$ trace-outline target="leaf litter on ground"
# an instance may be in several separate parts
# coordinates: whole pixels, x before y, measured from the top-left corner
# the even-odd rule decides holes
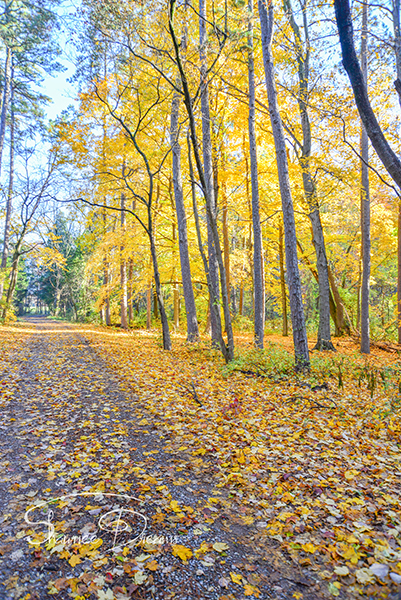
[[[3,557],[27,536],[38,535],[12,514],[46,499],[72,492],[89,496],[58,500],[51,507],[58,520],[53,523],[60,537],[74,527],[82,532],[106,508],[117,510],[106,494],[127,494],[137,498],[151,525],[155,538],[139,547],[121,547],[119,555],[103,551],[113,534],[112,526],[101,541],[74,544],[42,543],[31,548],[33,565],[44,567],[54,562],[58,577],[48,578],[45,596],[39,588],[31,592],[39,598],[65,593],[65,597],[157,597],[163,584],[162,598],[180,597],[176,582],[186,580],[183,597],[225,598],[256,597],[292,598],[361,597],[399,598],[401,592],[400,431],[398,392],[399,364],[377,353],[369,364],[350,353],[316,359],[311,377],[297,377],[291,372],[290,355],[274,345],[259,354],[244,346],[240,360],[227,370],[205,342],[189,346],[176,335],[174,349],[170,354],[156,347],[154,335],[141,332],[126,334],[89,326],[50,326],[47,321],[35,328],[17,327],[2,330],[2,364],[5,372],[2,402],[8,416],[17,397],[23,402],[17,417],[2,424],[25,443],[29,441],[29,474],[13,474],[9,455],[3,463],[10,499],[2,523],[16,519],[3,538]],[[4,582],[10,598],[24,593],[28,585],[11,574]],[[373,372],[386,373],[372,389]],[[45,482],[38,492],[30,474]]]

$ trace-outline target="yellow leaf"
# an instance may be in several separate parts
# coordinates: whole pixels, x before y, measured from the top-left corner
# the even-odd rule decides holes
[[[152,561],[146,564],[146,569],[153,571],[155,571],[157,570],[159,566],[156,560],[152,560]]]
[[[206,541],[202,542],[200,548],[199,547],[196,551],[195,549],[195,554],[198,559],[201,554],[204,554],[209,551],[210,547],[210,546]]]
[[[260,590],[256,587],[249,584],[245,584],[244,587],[244,595],[247,596],[251,596],[253,595],[258,598],[260,595]]]
[[[312,554],[316,552],[317,549],[318,548],[311,543],[309,542],[307,543],[302,545],[302,548],[305,552],[312,553]]]
[[[103,540],[100,538],[98,538],[91,542],[91,549],[93,550],[98,548],[103,544]]]
[[[172,546],[172,551],[173,555],[179,557],[182,561],[186,563],[188,559],[190,559],[193,555],[193,553],[191,549],[185,547],[185,546],[178,544],[176,544]]]
[[[68,561],[71,566],[73,567],[82,562],[79,556],[77,555],[72,555]]]
[[[235,572],[230,572],[230,576],[233,582],[239,585],[241,585],[241,583],[242,579],[243,579],[241,574],[233,573]]]

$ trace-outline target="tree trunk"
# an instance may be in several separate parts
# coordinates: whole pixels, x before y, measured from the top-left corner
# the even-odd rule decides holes
[[[147,322],[146,326],[147,330],[151,330],[151,281],[149,281],[149,283],[146,294],[147,317]]]
[[[310,369],[310,364],[302,297],[301,283],[298,265],[296,233],[294,212],[289,179],[287,156],[283,129],[277,101],[277,95],[274,76],[274,70],[271,44],[273,29],[273,6],[271,2],[267,11],[265,0],[258,0],[262,39],[262,45],[269,110],[276,152],[276,158],[282,204],[285,238],[287,281],[289,290],[295,357],[295,366],[296,370]]]
[[[231,319],[224,264],[218,232],[214,202],[214,198],[209,197],[208,186],[200,154],[192,102],[187,79],[183,67],[181,59],[179,46],[174,29],[174,16],[175,0],[170,0],[170,9],[169,30],[173,43],[175,55],[180,74],[182,87],[184,96],[184,103],[188,114],[190,131],[190,138],[192,143],[199,179],[205,199],[207,215],[212,233],[214,250],[217,258],[221,290],[226,334],[227,332],[227,346],[222,337],[218,331],[218,341],[226,362],[233,360],[234,356],[234,342]],[[208,288],[213,300],[211,304],[211,314],[213,314],[216,320],[221,318],[216,314],[220,311],[219,293],[216,296],[216,290],[209,274],[209,267],[206,263],[206,275],[210,282],[210,287],[208,282]],[[213,173],[211,180],[213,184]],[[194,180],[192,176],[192,181],[194,186]]]
[[[401,204],[399,204],[398,211],[398,234],[397,238],[398,244],[397,252],[398,274],[397,298],[398,302],[397,302],[398,332],[398,343],[401,343]]]
[[[213,160],[212,151],[210,106],[209,97],[207,55],[207,40],[206,25],[207,21],[206,8],[206,0],[199,0],[199,26],[200,60],[201,64],[200,71],[200,76],[202,127],[202,141],[204,174],[206,189],[210,206],[210,211],[212,215],[207,214],[208,248],[208,261],[210,278],[214,292],[214,296],[219,303],[220,294],[219,290],[218,269],[218,263],[216,253],[215,241],[213,235],[211,219],[216,220],[216,201],[213,174]],[[215,311],[211,310],[211,333],[212,341],[219,343],[217,339],[217,330],[218,326],[216,322]],[[209,302],[216,302],[211,295]]]
[[[335,281],[334,276],[329,265],[328,270],[329,280],[333,296],[334,296],[335,314],[336,316],[334,322],[339,335],[350,335],[350,323],[346,320],[344,312],[344,306]]]
[[[208,260],[204,251],[201,236],[199,217],[196,198],[195,182],[191,154],[191,150],[189,136],[188,139],[188,157],[190,177],[191,182],[192,202],[197,236],[198,246],[204,267],[209,293],[209,297],[214,298],[214,291],[209,270]],[[222,328],[220,311],[220,307],[213,301],[212,305],[209,301],[206,328],[208,328],[211,318],[211,314],[214,313],[217,339],[219,343],[220,348],[225,359],[227,361],[228,356],[227,348],[222,335]]]
[[[174,283],[173,294],[173,311],[174,327],[177,332],[179,328],[179,321],[180,305],[179,290],[179,286],[177,282]]]
[[[11,224],[12,204],[14,181],[14,166],[15,144],[15,124],[14,101],[14,93],[13,78],[14,70],[12,65],[11,72],[11,81],[10,85],[11,89],[11,96],[10,100],[11,108],[10,131],[10,154],[9,177],[9,182],[6,203],[6,212],[4,230],[3,246],[1,262],[0,285],[0,302],[3,296],[5,272],[7,268],[7,263],[9,251],[10,226]]]
[[[263,344],[265,321],[265,301],[264,278],[263,250],[262,235],[260,219],[258,174],[257,149],[255,127],[255,75],[254,70],[253,35],[253,0],[248,0],[248,76],[249,98],[249,111],[248,120],[252,197],[253,248],[253,272],[254,294],[254,340],[257,348],[263,349]]]
[[[199,339],[199,332],[195,301],[192,283],[190,262],[188,244],[187,225],[181,174],[181,147],[179,143],[179,134],[178,127],[180,99],[179,95],[176,91],[173,96],[171,112],[171,122],[170,135],[172,150],[173,180],[175,207],[177,217],[180,261],[183,290],[187,325],[187,341],[191,342]]]
[[[103,262],[103,285],[105,289],[105,318],[106,326],[110,326],[111,324],[110,308],[109,291],[109,267],[108,262],[107,251],[105,251]],[[103,211],[103,234],[107,233],[106,232],[106,210]]]
[[[244,301],[244,288],[243,284],[241,284],[240,289],[239,308],[239,315],[242,316],[243,316]]]
[[[369,181],[369,169],[368,165],[369,157],[369,140],[365,128],[362,123],[361,138],[361,215],[361,236],[362,270],[361,303],[361,352],[365,354],[370,354],[369,312],[369,295],[370,263],[371,244],[370,237],[370,204]],[[361,59],[362,73],[367,87],[368,66],[367,55],[368,15],[368,5],[364,1],[362,9],[362,27],[361,50]]]
[[[298,68],[298,75],[299,87],[297,99],[301,121],[302,135],[301,153],[298,158],[301,167],[304,193],[308,206],[313,235],[313,243],[316,254],[316,263],[318,275],[319,295],[319,316],[318,339],[314,350],[336,350],[331,342],[330,321],[330,288],[328,274],[328,266],[323,229],[320,217],[319,203],[315,183],[311,174],[310,163],[312,148],[311,128],[308,110],[309,96],[310,47],[309,32],[306,19],[307,18],[304,7],[304,38],[303,42],[300,29],[293,15],[291,0],[285,0],[284,4],[289,22],[294,35]]]
[[[164,303],[162,295],[160,278],[158,265],[156,247],[152,231],[150,228],[149,232],[149,236],[154,275],[156,295],[158,301],[158,305],[159,309],[162,327],[163,341],[163,350],[171,350],[171,341],[168,323],[167,315],[165,311]]]
[[[11,88],[11,81],[12,65],[13,59],[11,49],[7,46],[6,50],[6,54],[4,72],[3,95],[2,100],[2,104],[0,116],[0,172],[1,174],[2,158],[5,138],[6,126],[9,105]]]
[[[223,181],[222,188],[222,224],[223,238],[224,260],[226,279],[227,288],[229,297],[230,297],[230,244],[229,240],[228,217],[228,206],[226,190],[226,185]],[[223,169],[225,166],[223,164]]]
[[[279,256],[280,272],[281,294],[283,322],[282,325],[282,336],[288,336],[288,318],[287,309],[286,286],[285,282],[284,259],[284,235],[283,226],[280,221],[279,228]]]
[[[128,318],[129,324],[132,324],[133,320],[133,261],[131,257],[128,262],[128,287],[129,291],[128,304]]]
[[[349,0],[334,0],[337,25],[342,50],[343,64],[350,80],[359,114],[369,138],[381,161],[388,172],[400,190],[401,188],[401,162],[390,146],[386,139],[371,107],[363,75],[354,46],[352,21]]]
[[[121,193],[121,235],[123,242],[120,248],[120,277],[121,295],[120,310],[121,318],[120,322],[122,328],[126,330],[128,329],[127,311],[127,266],[126,261],[124,257],[125,247],[125,197],[124,193]]]
[[[9,281],[5,305],[3,311],[2,318],[4,322],[7,321],[8,313],[12,304],[13,298],[18,276],[18,266],[20,258],[20,248],[22,243],[22,239],[20,239],[17,244],[13,254],[11,271]]]

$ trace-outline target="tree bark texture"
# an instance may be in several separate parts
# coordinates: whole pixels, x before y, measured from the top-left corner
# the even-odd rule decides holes
[[[310,365],[302,296],[301,282],[298,264],[294,211],[290,187],[285,139],[277,101],[277,94],[274,75],[274,68],[271,47],[273,28],[273,3],[267,8],[265,0],[258,0],[265,74],[269,111],[275,146],[284,224],[286,258],[287,282],[289,290],[295,357],[296,370],[309,369]]]

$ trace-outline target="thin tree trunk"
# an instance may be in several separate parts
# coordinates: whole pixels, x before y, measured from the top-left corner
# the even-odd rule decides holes
[[[280,222],[279,227],[279,256],[280,272],[281,294],[283,322],[282,323],[282,332],[283,336],[288,336],[288,318],[287,309],[286,286],[285,281],[284,258],[284,234],[282,222]]]
[[[222,184],[222,223],[223,239],[224,261],[227,288],[229,297],[230,297],[230,244],[229,239],[228,216],[228,206],[226,188],[225,180]],[[225,163],[222,168],[225,169]]]
[[[184,102],[187,112],[189,120],[190,134],[199,178],[205,199],[207,214],[213,236],[213,242],[218,264],[219,273],[226,333],[227,333],[227,346],[222,336],[217,339],[226,362],[233,360],[234,356],[234,342],[226,280],[225,270],[218,232],[215,209],[208,192],[208,188],[200,154],[192,102],[187,79],[183,67],[180,55],[179,45],[174,30],[174,16],[175,0],[170,0],[170,11],[169,28],[174,48],[175,55],[180,74],[184,97]],[[219,295],[216,295],[216,288],[208,284],[209,292],[213,300],[211,308],[216,320],[221,318],[216,314],[220,311]],[[207,269],[207,276],[208,278],[209,269]],[[193,185],[194,181],[192,177]]]
[[[163,346],[164,350],[171,350],[171,341],[168,323],[167,315],[165,310],[161,287],[160,277],[157,258],[157,254],[154,237],[152,231],[153,230],[149,230],[149,236],[154,275],[156,295],[158,301],[158,305],[159,309],[162,327],[163,341]]]
[[[362,267],[361,304],[361,344],[360,348],[362,353],[366,354],[370,354],[369,312],[369,291],[371,243],[370,238],[370,204],[369,181],[369,169],[368,165],[369,157],[369,139],[365,128],[362,123],[361,138],[361,233]],[[365,0],[362,9],[362,27],[361,50],[361,62],[362,72],[367,87],[368,63],[367,51],[368,19],[368,6]]]
[[[242,316],[243,316],[244,301],[244,288],[243,284],[241,284],[240,289],[239,308],[239,315]]]
[[[294,212],[289,179],[287,156],[283,129],[277,101],[277,95],[274,76],[274,70],[271,46],[273,27],[273,3],[269,4],[268,11],[264,0],[258,0],[262,39],[262,45],[269,111],[276,151],[276,158],[282,204],[285,238],[287,277],[289,292],[294,345],[295,357],[295,366],[297,370],[309,369],[310,365],[302,296],[301,282],[298,265],[296,233]]]
[[[109,267],[108,262],[107,251],[105,251],[103,262],[103,285],[105,289],[105,300],[104,304],[105,308],[105,318],[106,326],[110,326],[111,324],[110,308],[109,291]],[[103,234],[107,233],[106,232],[106,208],[103,212]]]
[[[207,57],[207,40],[206,25],[207,21],[206,8],[206,0],[199,0],[199,28],[200,60],[201,64],[200,71],[201,80],[200,84],[201,90],[202,137],[203,160],[206,191],[209,199],[211,216],[207,215],[208,247],[208,259],[210,279],[214,290],[214,296],[218,301],[220,297],[218,274],[218,264],[215,243],[212,228],[211,218],[216,220],[216,202],[213,173],[213,160],[212,151],[210,106],[209,97]],[[215,311],[211,310],[211,336],[213,341],[218,343],[217,336],[217,327],[215,316]],[[216,302],[211,295],[209,302]]]
[[[401,191],[401,162],[387,141],[372,109],[369,99],[364,78],[354,46],[353,33],[352,18],[350,9],[349,0],[334,0],[337,25],[342,51],[343,64],[350,80],[359,114],[370,140],[380,159],[386,169]]]
[[[254,339],[256,347],[263,350],[263,344],[265,321],[265,301],[264,278],[263,250],[262,235],[260,219],[258,173],[257,150],[255,127],[255,75],[254,71],[253,30],[253,0],[248,0],[248,76],[249,98],[249,110],[248,121],[252,195],[253,250],[253,272],[254,294]]]
[[[329,282],[331,287],[330,296],[330,315],[335,326],[335,336],[349,335],[350,332],[349,327],[344,318],[344,312],[341,298],[339,294],[337,286],[335,282],[334,277],[328,264],[328,270]],[[297,239],[297,245],[300,251],[303,255],[301,259],[306,265],[317,282],[319,282],[318,272],[311,263],[308,257],[304,255],[304,252],[301,243]]]
[[[14,182],[14,167],[15,145],[15,124],[14,101],[14,93],[13,78],[14,70],[12,65],[11,72],[11,96],[10,100],[11,108],[10,131],[10,155],[9,176],[9,180],[6,203],[6,212],[4,230],[3,246],[1,262],[0,285],[0,302],[3,296],[5,272],[7,268],[7,263],[9,252],[9,244],[11,220]]]
[[[398,245],[397,252],[398,274],[397,298],[398,302],[397,303],[398,307],[397,311],[398,323],[398,343],[401,343],[401,204],[399,204],[398,211]]]
[[[176,331],[179,329],[179,315],[180,309],[179,286],[177,282],[174,283],[173,294],[173,311],[174,327]]]
[[[328,266],[328,272],[329,280],[332,292],[334,299],[335,308],[336,312],[336,317],[335,324],[338,330],[338,335],[350,335],[350,326],[349,322],[345,318],[343,302],[339,293],[337,285],[335,281],[334,276],[331,270],[330,266]]]
[[[120,322],[123,329],[128,329],[127,310],[127,266],[126,261],[124,257],[125,247],[125,197],[124,193],[121,193],[121,235],[123,242],[120,247],[120,279],[121,293],[120,312],[121,318]]]
[[[146,294],[147,315],[147,322],[146,326],[147,330],[151,330],[151,281],[149,281],[149,283]]]
[[[214,298],[214,290],[210,275],[208,260],[203,248],[197,203],[196,198],[195,181],[192,161],[190,141],[188,136],[187,140],[188,146],[188,159],[191,184],[192,202],[197,236],[198,246],[204,267],[209,293],[209,297]],[[222,334],[222,326],[219,306],[214,303],[212,305],[209,301],[206,327],[207,329],[211,320],[210,316],[213,312],[215,315],[215,321],[216,333],[222,353],[226,360],[227,350]]]
[[[133,261],[131,257],[128,262],[128,288],[129,292],[128,303],[128,318],[129,324],[132,324],[133,320]]]
[[[176,254],[177,228],[176,223],[173,216],[172,221],[172,262],[173,266],[172,271],[173,300],[173,317],[174,329],[177,331],[179,328],[179,285],[177,281],[176,272]]]
[[[393,19],[394,41],[394,48],[396,64],[397,79],[395,83],[399,101],[401,108],[401,38],[400,15],[400,0],[393,0]],[[397,281],[397,298],[398,338],[398,343],[401,343],[401,202],[399,197],[398,200],[398,240]]]
[[[4,72],[4,78],[3,91],[2,104],[0,116],[0,174],[1,172],[3,151],[5,138],[6,126],[9,104],[10,100],[11,84],[12,60],[12,54],[11,50],[7,45],[6,54]]]
[[[178,227],[179,249],[182,281],[187,325],[187,341],[191,342],[199,339],[199,333],[197,315],[192,282],[188,243],[186,213],[185,209],[181,173],[181,147],[179,143],[179,132],[178,127],[180,99],[179,94],[175,92],[173,96],[171,112],[171,122],[170,135],[172,150],[173,180],[175,205]]]
[[[304,192],[309,211],[308,215],[311,222],[313,235],[313,243],[316,254],[316,263],[318,275],[319,295],[319,315],[318,338],[314,350],[336,350],[331,342],[330,321],[330,288],[328,274],[328,266],[323,229],[321,221],[319,203],[315,183],[311,174],[310,163],[312,148],[312,141],[311,128],[308,110],[309,81],[310,45],[306,8],[303,4],[304,38],[303,42],[300,29],[294,17],[291,0],[285,0],[284,5],[294,36],[298,69],[299,88],[298,93],[298,105],[301,119],[302,135],[301,153],[298,157],[301,168]]]
[[[13,254],[11,271],[10,275],[9,282],[5,304],[3,311],[2,318],[4,322],[7,321],[8,314],[13,301],[14,291],[16,286],[18,275],[18,266],[20,258],[20,250],[22,242],[21,238],[17,243]]]

